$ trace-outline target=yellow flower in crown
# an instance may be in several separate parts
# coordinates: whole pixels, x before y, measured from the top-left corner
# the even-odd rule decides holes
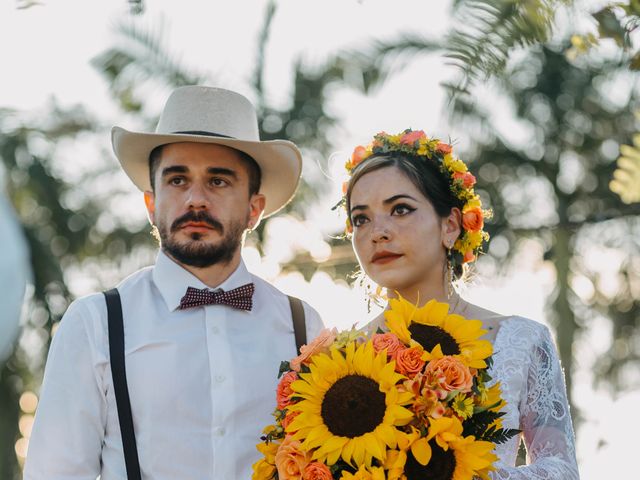
[[[428,161],[435,162],[439,167],[441,172],[448,180],[451,192],[463,205],[463,214],[467,214],[466,225],[462,226],[461,234],[453,248],[451,261],[455,264],[462,264],[474,261],[482,250],[482,243],[489,240],[489,235],[483,230],[484,224],[484,219],[490,218],[491,214],[490,210],[483,210],[481,199],[473,190],[477,179],[468,170],[467,165],[453,154],[453,149],[451,145],[443,142],[436,138],[430,138],[421,130],[407,129],[397,134],[389,134],[382,132],[375,135],[373,141],[365,146],[356,146],[345,167],[349,175],[362,163],[374,155],[382,155],[393,152],[399,152]],[[346,232],[349,236],[352,232],[351,223],[347,221]],[[342,200],[334,208],[347,205],[344,195]]]
[[[315,355],[309,366],[309,372],[299,374],[300,379],[291,384],[294,395],[302,400],[287,408],[299,413],[286,429],[302,446],[305,451],[314,450],[313,459],[331,466],[341,459],[348,464],[356,464],[371,469],[373,458],[383,464],[388,449],[396,446],[401,431],[394,427],[408,424],[413,418],[412,412],[405,407],[411,400],[412,394],[399,391],[396,384],[405,377],[395,372],[395,362],[388,360],[385,352],[376,353],[370,341],[356,346],[356,342],[350,342],[346,347],[344,355],[338,348],[332,348],[330,355],[324,353]]]

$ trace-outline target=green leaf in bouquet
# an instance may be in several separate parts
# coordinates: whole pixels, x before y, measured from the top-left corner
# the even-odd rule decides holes
[[[281,361],[277,378],[279,379],[282,375],[289,371],[291,371],[290,362],[288,361]]]

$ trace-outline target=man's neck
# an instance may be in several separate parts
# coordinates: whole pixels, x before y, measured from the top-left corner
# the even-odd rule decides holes
[[[182,263],[177,260],[167,252],[163,250],[163,253],[174,262],[189,272],[210,288],[216,288],[231,276],[231,274],[239,267],[241,257],[239,248],[230,261],[225,263],[219,263],[203,268],[196,267]]]

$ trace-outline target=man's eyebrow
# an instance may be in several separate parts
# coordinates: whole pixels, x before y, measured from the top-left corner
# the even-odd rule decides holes
[[[417,200],[413,197],[407,194],[399,194],[388,198],[388,199],[383,200],[383,204],[387,205],[392,203],[399,199],[406,198],[410,199],[417,202],[419,200]],[[352,207],[351,206],[351,211],[358,210],[367,210],[369,207],[366,205],[356,205]]]
[[[209,167],[206,172],[212,175],[224,175],[232,177],[232,178],[237,180],[239,178],[238,177],[237,173],[233,170],[228,168],[218,167]]]
[[[161,176],[164,177],[171,174],[176,173],[186,173],[188,172],[188,168],[184,166],[178,165],[173,165],[175,166],[171,166],[165,167],[162,171]]]

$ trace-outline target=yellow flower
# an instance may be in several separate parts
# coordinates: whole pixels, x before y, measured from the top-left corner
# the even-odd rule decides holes
[[[498,458],[491,452],[494,447],[494,443],[483,441],[476,441],[474,436],[462,437],[463,426],[455,416],[450,418],[445,417],[438,419],[432,419],[427,436],[420,438],[416,431],[409,449],[389,452],[385,466],[389,471],[389,480],[404,480],[402,473],[408,465],[414,474],[418,474],[421,468],[426,472],[430,470],[451,472],[450,480],[467,480],[475,476],[486,478],[488,472],[494,469],[492,465]]]
[[[467,201],[462,210],[462,213],[465,213],[476,208],[481,208],[481,201],[479,196],[475,195],[473,198]]]
[[[252,480],[269,480],[273,478],[276,472],[276,466],[269,463],[264,459],[261,459],[252,465],[253,471],[252,476]]]
[[[466,173],[468,169],[464,162],[459,159],[455,158],[450,154],[445,155],[443,160],[445,166],[449,171],[453,172]]]
[[[413,418],[412,412],[403,406],[412,401],[412,393],[400,392],[395,385],[405,377],[395,372],[395,362],[388,360],[385,352],[376,354],[371,341],[357,346],[354,342],[347,344],[344,356],[339,349],[332,348],[330,355],[320,354],[313,356],[309,367],[311,372],[300,374],[299,380],[291,384],[292,391],[303,400],[289,407],[289,410],[301,412],[286,429],[301,443],[302,450],[313,451],[313,459],[333,466],[341,457],[347,463],[371,467],[373,458],[384,463],[387,448],[395,448],[401,431],[394,427],[407,425]]]
[[[258,450],[264,455],[266,461],[271,464],[275,464],[275,456],[280,444],[276,442],[270,442],[268,443],[261,443],[256,446]]]
[[[479,338],[487,332],[482,329],[482,322],[478,320],[469,320],[457,314],[449,314],[449,304],[431,300],[422,307],[417,307],[401,297],[389,300],[390,309],[384,312],[387,328],[406,344],[416,340],[427,352],[433,352],[434,348],[440,344],[440,355],[452,355],[458,357],[467,367],[476,368],[486,368],[485,359],[492,354],[492,346],[490,342]]]
[[[354,474],[344,471],[343,472],[339,480],[385,480],[385,474],[383,468],[379,467],[373,467],[367,468],[360,464],[360,468]]]
[[[451,405],[453,409],[461,418],[466,419],[472,416],[474,410],[473,399],[472,397],[468,397],[463,394],[458,394],[453,400]]]

